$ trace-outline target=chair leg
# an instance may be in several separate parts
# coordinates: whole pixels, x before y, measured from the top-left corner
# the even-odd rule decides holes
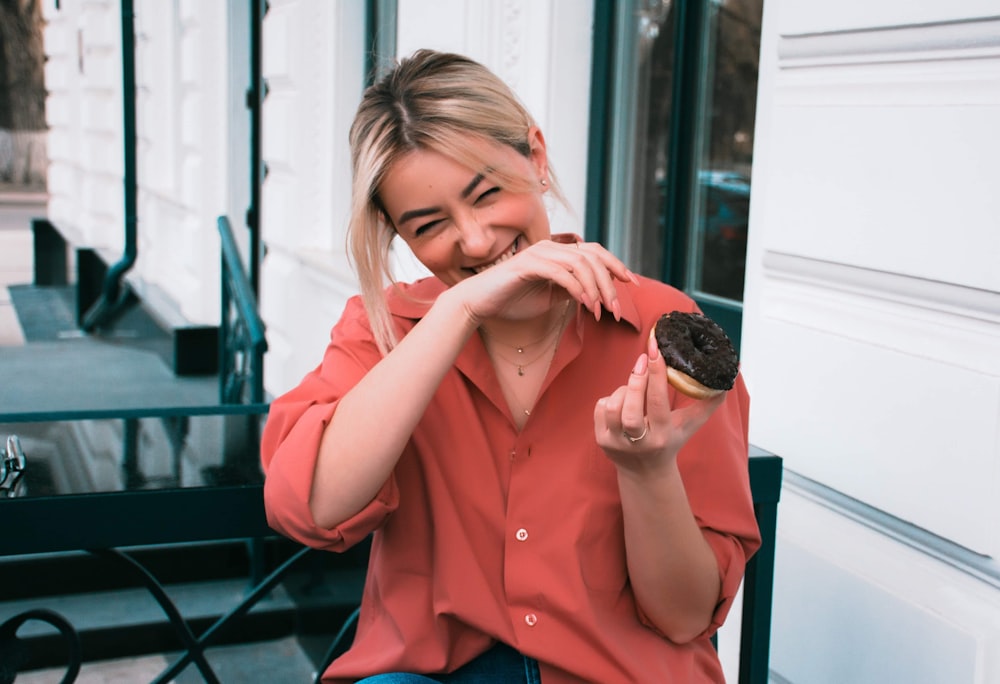
[[[769,657],[771,622],[776,528],[777,504],[756,505],[762,540],[761,547],[747,565],[744,582],[744,595],[738,684],[766,684],[769,676]]]
[[[348,650],[356,632],[360,609],[360,607],[354,610],[348,617],[343,624],[323,659],[317,673],[315,684],[320,684],[320,680],[327,667],[338,657]]]

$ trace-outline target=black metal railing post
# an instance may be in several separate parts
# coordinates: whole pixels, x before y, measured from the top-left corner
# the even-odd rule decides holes
[[[263,355],[267,348],[264,323],[257,310],[257,303],[227,217],[221,215],[217,221],[221,244],[222,258],[222,285],[221,289],[222,303],[220,334],[220,403],[240,403],[246,399],[251,403],[261,403],[263,399]]]
[[[221,318],[219,340],[220,403],[228,404],[248,402],[255,404],[263,403],[263,356],[267,346],[264,323],[258,312],[254,287],[247,275],[227,217],[221,215],[217,221],[220,238],[222,258],[221,269]],[[228,422],[227,443],[224,447],[224,471],[255,472],[258,467],[256,462],[247,462],[244,454],[257,452],[244,448],[250,443],[258,445],[260,427],[255,416],[245,416],[241,418],[233,417]],[[260,581],[264,566],[261,547],[257,540],[249,539],[247,543],[250,566],[250,583],[253,587]]]

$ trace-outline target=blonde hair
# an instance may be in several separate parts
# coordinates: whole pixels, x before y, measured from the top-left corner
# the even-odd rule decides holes
[[[537,179],[527,179],[494,165],[495,160],[485,159],[475,146],[468,145],[470,139],[508,146],[527,158],[530,154],[529,131],[536,123],[512,90],[486,67],[461,55],[421,50],[402,60],[377,83],[366,89],[350,130],[353,182],[348,236],[349,248],[376,343],[384,355],[398,343],[386,300],[385,283],[396,284],[390,269],[389,252],[395,230],[384,211],[378,194],[379,186],[395,162],[418,148],[438,152],[472,169],[483,169],[511,189],[536,189]],[[566,204],[550,166],[547,173],[554,197]]]

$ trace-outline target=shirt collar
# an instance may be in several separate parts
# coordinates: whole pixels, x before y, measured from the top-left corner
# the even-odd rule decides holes
[[[585,330],[591,326],[627,324],[641,334],[642,322],[633,294],[636,286],[630,282],[626,283],[615,282],[622,315],[620,323],[615,323],[609,311],[603,312],[601,322],[597,323],[589,312],[577,303],[577,311],[564,334],[561,344],[557,347],[548,376],[540,389],[539,396],[543,396],[548,386],[580,353],[584,344]],[[447,289],[446,284],[432,276],[410,283],[401,283],[391,286],[388,291],[388,306],[392,315],[417,322],[426,315],[436,298]],[[474,384],[502,412],[508,411],[502,390],[491,367],[491,362],[485,347],[478,335],[474,335],[455,360],[456,369]]]
[[[395,283],[387,288],[387,303],[389,310],[392,315],[413,320],[420,320],[425,316],[436,299],[448,287],[436,277],[430,276],[411,283]]]

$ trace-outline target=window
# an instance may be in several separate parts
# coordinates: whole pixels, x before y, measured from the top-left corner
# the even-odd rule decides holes
[[[396,49],[397,27],[397,0],[367,0],[366,7],[366,22],[365,81],[366,85],[370,85],[381,78],[389,69],[394,62]]]
[[[603,190],[588,208],[588,238],[601,240],[636,271],[669,282],[689,294],[739,342],[750,192],[762,0],[598,0],[595,9],[595,27],[606,21],[613,29],[595,32],[594,83],[592,180]]]

